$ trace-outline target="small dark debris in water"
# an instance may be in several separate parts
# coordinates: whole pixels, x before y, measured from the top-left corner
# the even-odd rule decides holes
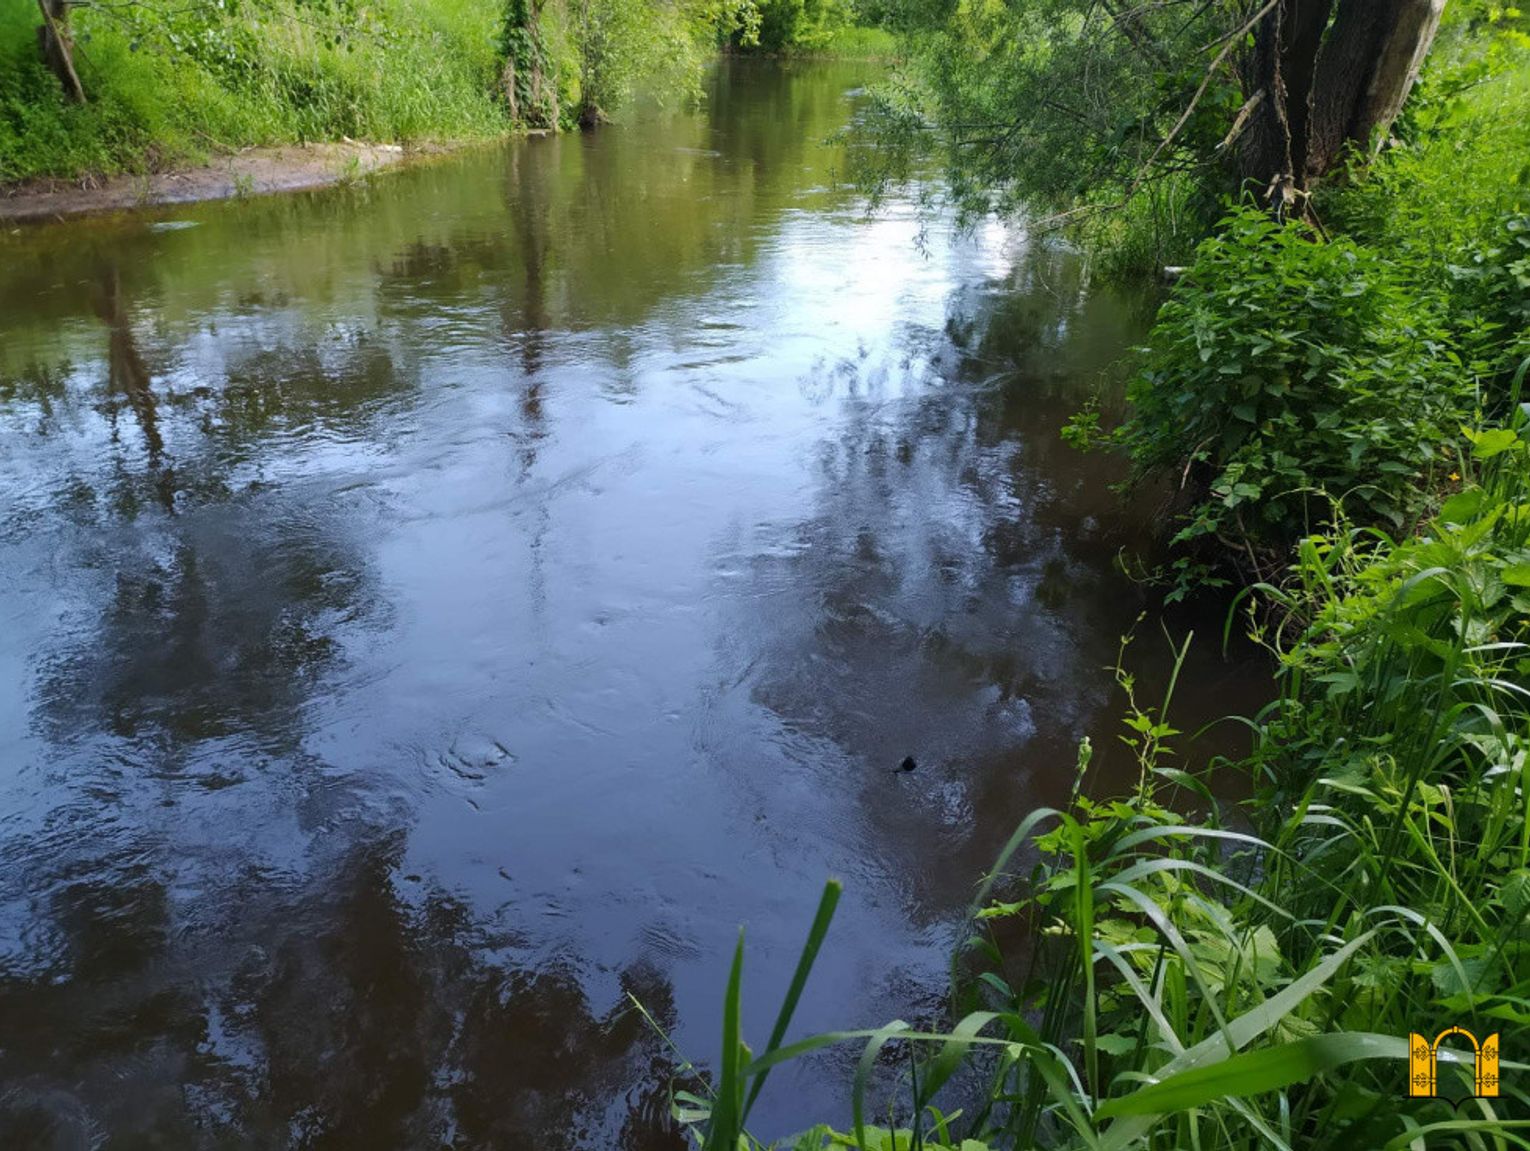
[[[905,756],[896,769],[898,773],[906,773],[914,771],[917,767],[917,761],[911,756]]]

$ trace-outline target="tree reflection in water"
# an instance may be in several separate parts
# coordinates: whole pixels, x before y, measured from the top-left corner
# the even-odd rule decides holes
[[[157,864],[141,852],[77,862],[46,897],[50,961],[27,976],[1,975],[0,1144],[9,1149],[93,1146],[110,1133],[135,1132],[140,1141],[176,1147],[577,1147],[598,1131],[621,1131],[622,1147],[683,1147],[667,1126],[668,1051],[624,996],[630,992],[666,1027],[674,1024],[673,992],[659,971],[639,961],[619,972],[620,995],[602,1011],[592,1004],[575,975],[554,965],[524,972],[498,958],[516,942],[482,930],[464,904],[398,874],[400,842],[385,838],[351,849],[330,875],[289,890],[273,875],[251,874],[222,893],[223,920],[176,924],[169,915],[166,888],[175,882],[173,862]]]

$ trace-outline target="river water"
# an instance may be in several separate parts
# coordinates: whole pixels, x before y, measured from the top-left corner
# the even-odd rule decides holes
[[[706,108],[598,132],[476,150],[356,187],[22,230],[0,238],[0,1146],[671,1148],[665,1110],[675,1057],[627,1002],[632,993],[698,1063],[715,1058],[728,956],[746,924],[745,1033],[761,1046],[827,875],[843,879],[846,897],[803,1003],[796,1032],[938,1016],[949,954],[975,881],[1024,812],[1067,795],[1077,739],[1092,736],[1103,783],[1128,777],[1111,674],[1120,638],[1153,597],[1113,569],[1118,550],[1142,545],[1148,510],[1112,493],[1113,467],[1061,444],[1057,429],[1146,326],[1151,299],[1087,285],[1077,257],[996,222],[959,232],[910,189],[871,217],[845,182],[843,129],[863,104],[869,65],[733,65],[718,73]],[[1216,717],[1257,693],[1261,669],[1219,656],[1220,615],[1169,621],[1201,630],[1175,700],[1181,728]],[[848,1052],[778,1071],[755,1114],[765,1135],[847,1115]],[[1164,682],[1167,644],[1151,611],[1128,658],[1149,689]]]

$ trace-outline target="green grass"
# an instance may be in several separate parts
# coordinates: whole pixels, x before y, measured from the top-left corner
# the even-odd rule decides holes
[[[263,0],[237,16],[217,7],[79,9],[74,16],[79,71],[91,100],[85,107],[70,106],[36,56],[36,9],[16,2],[0,7],[0,181],[156,170],[243,146],[350,138],[399,142],[486,137],[508,128],[494,94],[496,9],[472,0],[387,0],[362,8],[341,2],[326,16],[291,0]]]
[[[889,59],[898,53],[898,42],[896,36],[887,30],[875,27],[846,26],[833,30],[825,43],[800,52],[788,50],[788,55],[800,55],[846,59]]]

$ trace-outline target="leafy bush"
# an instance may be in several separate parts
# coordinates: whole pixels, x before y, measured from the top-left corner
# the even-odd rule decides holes
[[[1344,239],[1322,244],[1304,225],[1277,223],[1263,212],[1244,207],[1225,218],[1160,312],[1139,374],[1128,389],[1132,413],[1112,438],[1130,454],[1139,474],[1170,471],[1197,502],[1178,540],[1216,537],[1241,552],[1275,549],[1323,521],[1332,495],[1358,520],[1401,526],[1420,509],[1440,459],[1439,448],[1472,405],[1471,384],[1437,318],[1406,290],[1392,264],[1376,252]]]
[[[837,33],[855,24],[855,11],[849,0],[756,0],[759,17],[757,44],[762,51],[777,53],[792,51],[817,51],[829,47]]]
[[[1085,410],[1065,434],[1079,442],[1110,442],[1131,455],[1137,477],[1169,476],[1186,512],[1175,542],[1221,545],[1202,552],[1264,573],[1284,565],[1292,541],[1328,520],[1336,499],[1340,518],[1395,531],[1413,522],[1446,492],[1450,471],[1445,446],[1474,411],[1502,418],[1512,369],[1530,350],[1530,122],[1513,110],[1530,92],[1530,69],[1496,52],[1442,61],[1430,70],[1394,145],[1374,164],[1322,187],[1312,214],[1329,225],[1278,224],[1247,206],[1230,213],[1202,245],[1159,317],[1128,396],[1132,406],[1126,424],[1101,437],[1095,411]],[[1214,582],[1203,566],[1183,555],[1173,563],[1182,584]]]

